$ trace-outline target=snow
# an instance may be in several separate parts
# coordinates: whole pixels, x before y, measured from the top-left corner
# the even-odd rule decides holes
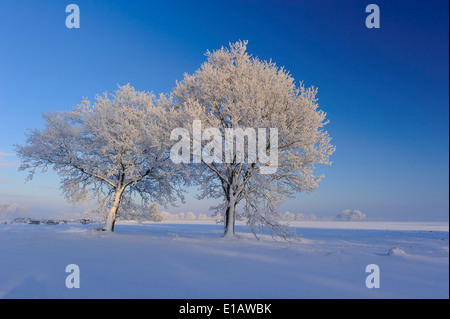
[[[263,236],[258,242],[244,225],[237,223],[236,232],[239,238],[222,238],[223,226],[209,221],[187,221],[180,223],[174,221],[162,223],[117,222],[114,233],[94,231],[92,225],[38,225],[0,224],[0,298],[231,298],[280,298],[284,299],[317,298],[449,298],[449,223],[339,222],[292,222],[298,237],[296,242],[275,241],[269,236]],[[68,289],[65,284],[67,276],[66,266],[70,264],[77,264],[80,270],[80,288]],[[380,288],[366,288],[366,266],[370,264],[377,264],[380,270]]]

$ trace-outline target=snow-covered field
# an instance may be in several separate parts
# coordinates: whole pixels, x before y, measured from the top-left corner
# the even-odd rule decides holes
[[[199,221],[188,223],[118,223],[115,233],[93,231],[93,225],[0,225],[0,298],[223,298],[280,298],[284,299],[311,298],[449,298],[449,223],[336,222],[298,222],[294,224],[298,238],[296,242],[275,241],[269,236],[257,241],[245,226],[238,225],[237,229],[240,239],[221,239],[222,225]],[[66,266],[70,264],[77,264],[80,270],[80,288],[66,288]],[[377,264],[380,271],[380,288],[366,288],[366,277],[373,274],[365,271],[368,264]]]

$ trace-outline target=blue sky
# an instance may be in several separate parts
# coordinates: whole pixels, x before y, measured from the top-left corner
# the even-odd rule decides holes
[[[92,1],[76,0],[22,1],[2,0],[0,6],[0,202],[27,204],[30,212],[49,213],[71,210],[59,190],[58,178],[51,173],[38,174],[32,182],[24,184],[25,174],[17,171],[18,158],[14,156],[13,143],[23,143],[26,128],[42,127],[41,113],[70,108],[81,102],[82,97],[92,98],[98,93],[115,90],[118,84],[132,83],[139,91],[169,92],[183,75],[195,71],[205,59],[204,51],[217,49],[237,40],[249,40],[248,51],[262,59],[270,59],[289,70],[295,79],[317,87],[320,108],[327,112],[330,123],[327,128],[336,146],[332,167],[318,167],[317,171],[325,174],[325,178],[313,195],[300,194],[281,208],[296,213],[315,214],[319,217],[337,215],[344,209],[360,209],[371,219],[398,220],[448,220],[449,200],[449,1],[361,1],[255,1]],[[367,29],[365,7],[373,2],[380,7],[381,29]],[[80,7],[80,29],[67,29],[65,6],[72,2]],[[167,209],[174,212],[185,211],[206,212],[212,201],[200,202],[189,196],[186,205]]]

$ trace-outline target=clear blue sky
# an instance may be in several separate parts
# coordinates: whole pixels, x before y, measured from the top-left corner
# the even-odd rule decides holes
[[[185,72],[192,73],[205,60],[204,51],[217,49],[239,40],[249,40],[248,51],[262,59],[270,59],[289,70],[296,80],[319,87],[319,107],[327,112],[330,123],[327,128],[337,149],[332,158],[333,166],[317,169],[327,175],[316,192],[310,196],[300,194],[281,209],[297,213],[313,213],[319,216],[335,216],[345,209],[360,209],[371,219],[398,220],[448,220],[449,198],[449,4],[447,0],[426,1],[332,0],[312,1],[121,1],[51,0],[47,1],[1,0],[0,8],[0,202],[27,204],[30,211],[51,213],[69,209],[59,190],[58,179],[51,173],[37,175],[32,182],[24,184],[25,174],[17,172],[18,158],[14,156],[13,143],[23,143],[26,128],[42,127],[41,113],[70,108],[81,102],[82,97],[92,98],[105,90],[112,91],[120,84],[132,83],[138,90],[169,92]],[[374,2],[380,7],[381,29],[368,29],[365,25],[365,6]],[[80,29],[67,29],[65,6],[72,2],[80,7]],[[185,211],[206,212],[211,203],[188,198],[188,204],[168,211]]]

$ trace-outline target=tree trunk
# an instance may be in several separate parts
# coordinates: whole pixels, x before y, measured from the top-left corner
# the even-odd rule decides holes
[[[235,211],[236,202],[232,201],[229,200],[227,209],[225,215],[225,226],[224,237],[225,237],[229,238],[234,237],[235,233],[235,216],[236,218]]]
[[[115,193],[114,198],[113,204],[108,213],[105,224],[103,228],[104,231],[109,231],[113,232],[114,230],[114,226],[116,221],[118,208],[119,208],[121,198],[123,191],[123,189],[116,189]]]

